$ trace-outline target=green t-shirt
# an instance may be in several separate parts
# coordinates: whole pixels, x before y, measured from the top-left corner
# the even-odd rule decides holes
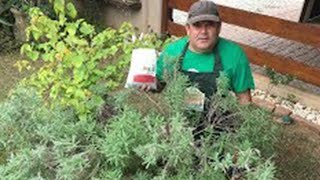
[[[254,83],[252,73],[249,64],[249,62],[246,55],[239,45],[236,44],[223,38],[219,37],[217,47],[220,54],[221,59],[224,73],[225,72],[230,80],[230,86],[235,93],[240,93],[245,91],[249,89],[254,89]],[[161,54],[157,62],[157,78],[161,80],[163,75],[164,70],[172,71],[172,69],[177,62],[179,57],[182,53],[184,47],[188,41],[188,37],[184,37],[168,45],[165,49]],[[199,54],[188,49],[183,60],[182,67],[183,70],[197,72],[212,72],[214,67],[214,57],[215,57],[213,52],[203,53]]]

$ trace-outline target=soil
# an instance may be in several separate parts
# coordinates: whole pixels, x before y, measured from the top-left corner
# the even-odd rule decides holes
[[[25,74],[20,74],[17,69],[14,65],[16,61],[22,58],[19,54],[19,52],[11,52],[13,53],[4,54],[0,54],[0,101],[2,101],[7,95],[12,87],[14,87],[17,83]]]
[[[298,123],[295,123],[291,125],[283,125],[283,131],[278,144],[276,146],[276,153],[274,160],[278,169],[278,175],[279,179],[283,179],[298,180],[306,179],[315,180],[320,179],[320,131],[310,128],[309,128],[302,124]]]

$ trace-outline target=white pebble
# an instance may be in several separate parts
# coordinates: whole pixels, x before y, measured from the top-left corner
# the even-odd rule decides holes
[[[292,102],[285,100],[283,100],[280,105],[283,107],[292,111],[294,110],[294,104]]]
[[[267,101],[277,105],[277,106],[281,106],[292,111],[293,114],[298,115],[304,119],[315,124],[320,125],[320,110],[317,110],[310,107],[308,107],[304,105],[299,102],[295,103],[291,102],[292,101],[284,100],[279,96],[274,96],[269,94],[265,91],[257,89],[256,89],[251,92],[253,97],[260,98],[258,99],[263,99]]]
[[[303,118],[306,118],[307,114],[308,115],[306,111],[302,110],[294,110],[293,113],[294,114],[298,115]]]
[[[309,113],[306,117],[306,120],[310,121],[315,123],[317,120],[318,112],[316,110],[312,110],[311,107]]]
[[[306,106],[305,106],[298,102],[299,103],[296,103],[294,107],[295,109],[300,110],[306,109]]]
[[[306,116],[306,120],[313,122],[314,122],[314,121],[316,117],[314,114],[309,114]]]
[[[254,96],[260,99],[264,99],[266,96],[266,92],[265,92],[261,90],[257,90],[259,89],[253,91],[253,96]]]
[[[282,99],[280,97],[276,97],[269,94],[266,96],[266,100],[274,104],[280,104]]]

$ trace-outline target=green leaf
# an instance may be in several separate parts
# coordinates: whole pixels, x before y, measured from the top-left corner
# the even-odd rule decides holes
[[[75,7],[72,3],[68,2],[70,3],[67,3],[66,10],[67,15],[72,18],[74,19],[77,15],[77,11]]]
[[[74,94],[75,90],[76,90],[75,87],[71,86],[70,86],[66,89],[66,93],[69,94]]]
[[[39,40],[39,38],[40,38],[42,34],[41,31],[35,28],[33,28],[32,31],[32,35],[35,40]]]
[[[81,39],[75,36],[69,36],[65,39],[68,44],[72,46],[77,45],[83,46],[87,46],[88,44],[88,43],[85,39]]]
[[[65,30],[67,31],[69,35],[74,36],[76,33],[78,26],[76,23],[68,23],[66,26]]]
[[[20,49],[20,53],[23,54],[25,54],[31,51],[32,51],[31,45],[29,44],[24,44]]]
[[[104,100],[99,96],[94,96],[92,97],[91,97],[89,101],[88,100],[87,105],[91,108],[95,108],[102,105],[104,102]]]
[[[87,68],[89,71],[95,69],[97,64],[94,62],[91,61],[86,64],[87,66]]]
[[[53,51],[46,53],[42,54],[42,56],[41,56],[44,61],[48,61],[52,62],[54,59],[55,51]]]
[[[81,81],[85,80],[85,74],[86,74],[84,69],[82,67],[81,69],[79,68],[77,69],[75,69],[74,72],[74,80],[76,83],[80,83]]]
[[[91,25],[85,22],[83,22],[82,24],[81,22],[80,32],[85,35],[90,35],[94,33],[94,27]]]
[[[32,47],[28,44],[24,44],[21,48],[20,50],[22,54],[24,54],[28,57],[34,61],[38,59],[40,54],[38,51],[32,50]]]
[[[76,89],[75,92],[75,94],[74,94],[76,98],[85,99],[86,97],[84,91],[80,89]]]
[[[64,43],[62,42],[64,41],[60,41],[56,44],[56,48],[57,52],[61,52],[65,50],[66,47]]]
[[[79,68],[83,63],[85,59],[84,60],[84,56],[78,55],[77,55],[73,57],[72,60],[72,64],[73,64],[75,68]]]
[[[40,54],[38,51],[32,51],[28,53],[27,56],[33,60],[34,61],[38,59]]]
[[[110,50],[110,54],[113,55],[115,55],[118,50],[118,47],[114,45],[112,46],[111,46]]]
[[[41,43],[43,44],[39,44],[38,47],[39,50],[44,50],[42,51],[48,52],[50,47],[50,43]]]
[[[104,72],[98,69],[96,69],[93,71],[96,75],[101,76],[105,75],[104,74]]]
[[[64,26],[67,21],[67,19],[63,13],[62,13],[60,14],[59,15],[59,19],[58,23],[60,26]]]
[[[64,6],[65,8],[65,0],[54,0],[54,5],[53,3],[55,13],[59,15],[62,14],[64,14],[65,10]]]

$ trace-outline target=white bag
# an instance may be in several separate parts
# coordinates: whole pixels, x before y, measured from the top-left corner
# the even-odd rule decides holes
[[[134,49],[132,53],[130,67],[127,79],[125,86],[125,88],[129,88],[133,87],[134,88],[138,87],[143,84],[149,85],[152,89],[156,89],[156,66],[157,54],[155,49],[141,48],[137,49]]]
[[[195,87],[190,87],[185,90],[186,95],[185,96],[184,103],[186,104],[187,108],[193,110],[201,112],[204,110],[205,96],[205,94],[200,91],[200,90]]]

